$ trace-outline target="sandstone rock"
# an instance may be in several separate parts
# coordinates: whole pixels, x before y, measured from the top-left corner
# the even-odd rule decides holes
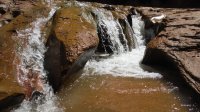
[[[144,9],[140,9],[143,14],[150,17],[154,16],[154,15],[163,13],[167,15],[166,22],[165,20],[166,27],[154,38],[148,43],[145,55],[143,60],[142,63],[150,65],[155,65],[168,66],[165,68],[170,68],[174,67],[179,72],[180,76],[184,78],[187,83],[200,94],[200,71],[199,67],[200,61],[200,28],[199,24],[200,16],[200,10],[198,9],[160,9],[142,8]]]
[[[19,63],[17,60],[17,54],[15,53],[16,49],[16,45],[15,43],[16,41],[11,37],[15,34],[17,33],[12,31],[16,31],[17,28],[15,27],[19,27],[21,26],[17,24],[19,24],[24,20],[20,20],[20,17],[11,23],[6,25],[0,29],[0,45],[1,43],[0,50],[0,93],[4,93],[5,94],[1,94],[1,98],[0,100],[4,99],[9,96],[15,93],[25,94],[24,93],[24,89],[23,87],[19,85],[17,77],[17,67]],[[1,102],[3,102],[2,100]],[[1,108],[3,108],[2,106]]]
[[[23,16],[20,16],[18,17],[10,23],[0,28],[0,68],[0,93],[5,93],[0,97],[3,99],[11,95],[16,93],[25,94],[25,90],[24,90],[23,86],[18,83],[18,75],[17,77],[18,71],[18,67],[19,63],[20,63],[16,52],[17,50],[17,43],[19,43],[19,40],[15,39],[17,38],[13,38],[18,34],[16,34],[16,30],[19,30],[20,28],[24,28],[30,21],[31,18],[27,18]]]
[[[18,34],[17,35],[17,31],[23,30],[29,27],[30,23],[34,21],[38,15],[40,15],[41,12],[45,11],[43,7],[42,11],[38,11],[38,10],[34,13],[28,13],[28,12],[18,16],[9,23],[0,28],[0,111],[9,107],[17,104],[24,100],[25,96],[28,100],[29,99],[32,92],[33,91],[38,89],[34,87],[38,86],[36,85],[31,85],[30,81],[34,79],[37,80],[42,80],[40,79],[35,79],[35,77],[29,77],[28,81],[22,80],[20,80],[23,75],[28,75],[26,74],[25,74],[21,71],[19,66],[21,62],[20,59],[20,50],[26,46],[25,42],[27,41],[26,38],[20,38]],[[21,83],[18,82],[22,81],[21,82]]]
[[[53,27],[50,35],[46,44],[48,48],[45,59],[45,68],[48,70],[49,74],[48,73],[50,83],[56,91],[58,89],[61,83],[61,79],[65,80],[72,79],[76,76],[72,74],[80,70],[84,66],[87,61],[93,54],[95,50],[98,45],[99,40],[98,39],[96,26],[93,21],[86,18],[85,19],[86,15],[87,17],[91,16],[90,12],[78,7],[70,7],[66,8],[63,8],[57,11],[54,17],[53,23]],[[63,79],[63,76],[67,78]]]
[[[34,7],[40,4],[40,3],[35,1],[29,0],[23,0],[25,1],[19,0],[1,0],[0,3],[0,23],[3,23],[3,24],[0,25],[0,27],[4,25],[5,25],[5,23],[9,23],[12,20],[18,16],[22,13],[24,13],[31,10]]]

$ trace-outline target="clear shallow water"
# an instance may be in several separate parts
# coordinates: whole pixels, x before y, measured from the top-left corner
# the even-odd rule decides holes
[[[60,103],[64,109],[65,112],[188,112],[190,111],[197,112],[196,107],[189,103],[181,103],[181,97],[174,93],[178,92],[178,88],[174,86],[170,83],[165,83],[161,81],[163,80],[158,79],[154,79],[148,78],[140,79],[128,77],[115,77],[111,75],[86,75],[88,76],[83,76],[75,81],[74,83],[69,86],[65,86],[57,95],[61,98]]]

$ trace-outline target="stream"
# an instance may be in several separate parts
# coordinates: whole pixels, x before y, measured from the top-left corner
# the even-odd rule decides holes
[[[145,49],[143,35],[144,28],[144,24],[139,15],[133,15],[132,17],[133,29],[135,38],[138,46],[130,52],[120,52],[123,50],[119,50],[117,54],[105,59],[91,59],[86,65],[81,74],[81,77],[69,86],[67,84],[58,95],[61,100],[60,102],[66,112],[197,112],[198,110],[195,104],[192,103],[190,97],[186,96],[182,97],[181,93],[179,92],[179,88],[172,83],[168,81],[164,81],[162,74],[146,71],[141,68],[140,62],[143,57]],[[113,27],[109,26],[110,31],[111,35],[115,31]],[[187,102],[183,101],[187,100]]]
[[[45,86],[44,93],[46,97],[40,98],[43,100],[31,101],[24,101],[19,108],[12,110],[14,112],[198,112],[197,104],[192,103],[191,97],[182,95],[179,91],[179,87],[175,86],[172,82],[163,80],[163,75],[159,73],[147,71],[142,68],[140,62],[144,55],[145,50],[144,39],[144,23],[141,19],[141,15],[132,15],[132,30],[135,47],[129,52],[126,50],[128,46],[126,40],[123,44],[118,37],[120,28],[119,26],[119,22],[113,19],[112,14],[103,10],[94,9],[94,11],[97,15],[98,26],[105,26],[108,30],[108,35],[112,41],[113,49],[113,55],[108,57],[94,57],[89,60],[82,71],[77,74],[81,75],[76,81],[70,84],[65,84],[58,93],[54,94],[51,87],[46,83],[43,82]],[[40,18],[33,22],[31,31],[28,29],[24,31],[19,31],[18,34],[21,37],[26,37],[29,41],[29,46],[23,50],[21,54],[23,62],[21,66],[24,73],[30,70],[41,73],[42,74],[41,78],[46,78],[46,73],[43,66],[44,56],[46,49],[41,39],[40,24],[47,22],[56,10],[52,10],[48,18]],[[27,68],[31,64],[33,68]],[[28,34],[30,35],[23,35]]]

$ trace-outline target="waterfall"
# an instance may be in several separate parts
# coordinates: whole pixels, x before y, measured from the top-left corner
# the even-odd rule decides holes
[[[139,47],[144,46],[144,37],[143,39],[144,31],[144,23],[145,22],[141,21],[141,17],[138,13],[137,15],[132,15],[132,28],[134,32],[134,37],[135,37],[137,42],[137,46],[135,47]]]
[[[52,89],[46,81],[47,75],[46,77],[46,72],[43,65],[44,59],[44,54],[46,50],[44,42],[44,38],[41,31],[42,28],[54,14],[56,7],[52,7],[50,12],[47,18],[42,17],[31,23],[30,28],[24,30],[18,31],[17,30],[18,36],[18,38],[22,40],[26,40],[23,47],[19,48],[18,52],[21,63],[19,66],[19,71],[18,76],[20,84],[21,84],[26,87],[27,86],[38,88],[40,89],[35,91],[41,91],[43,95],[39,96],[35,99],[30,101],[28,100],[24,100],[19,108],[11,111],[16,112],[44,112],[62,112],[62,109],[59,108],[57,98],[54,94]],[[39,82],[36,81],[40,80],[39,81]],[[49,1],[48,4],[50,3]],[[28,83],[29,85],[26,84]]]
[[[92,9],[92,14],[95,14],[92,16],[96,16],[93,18],[93,17],[83,13],[82,15],[87,21],[91,23],[91,20],[93,23],[94,19],[97,25],[98,33],[98,35],[100,39],[100,44],[98,47],[97,53],[114,54],[120,54],[124,52],[128,51],[128,42],[126,38],[122,28],[118,20],[113,15],[111,11],[102,8],[98,8],[95,6],[93,7],[90,3],[86,3],[75,1],[71,2],[66,1],[66,6],[70,7],[71,6],[77,6],[82,8],[83,10]]]
[[[125,50],[124,46],[123,45],[120,40],[119,36],[120,34],[119,30],[120,30],[119,24],[114,18],[111,12],[107,10],[103,9],[94,9],[93,11],[95,14],[97,18],[96,19],[98,27],[98,29],[101,31],[98,31],[99,35],[100,38],[104,38],[99,41],[102,41],[103,46],[106,45],[110,44],[109,46],[111,50],[111,52],[114,52],[115,54],[124,52]],[[104,48],[106,50],[108,49]],[[105,51],[107,52],[109,51]]]
[[[98,60],[92,59],[86,64],[83,75],[106,75],[121,76],[126,77],[145,78],[159,78],[163,77],[161,75],[157,73],[153,73],[145,71],[140,67],[140,62],[142,59],[144,55],[145,47],[143,43],[144,43],[143,36],[144,27],[144,23],[141,19],[141,16],[137,15],[132,15],[132,26],[134,34],[133,39],[137,41],[137,44],[138,46],[130,52],[121,53],[120,55],[114,55],[106,59],[102,59]],[[109,15],[108,17],[104,15],[100,16],[102,20],[103,23],[102,24],[106,21],[104,25],[109,25],[105,27],[107,27],[111,30],[110,32],[111,34],[115,33],[117,34],[111,35],[110,35],[115,44],[118,44],[119,41],[117,37],[114,36],[118,35],[118,34],[117,30],[113,31],[114,25],[117,24],[113,21],[112,16],[110,17]],[[108,23],[110,22],[105,20],[109,20],[111,21],[111,24]]]
[[[118,29],[119,29],[118,32],[119,30],[119,34],[120,42],[121,42],[123,46],[125,51],[129,50],[128,49],[128,42],[123,31],[123,29],[119,22],[120,21],[116,21]]]
[[[130,38],[126,40],[130,40],[129,41],[130,46],[129,44],[129,49],[131,52],[132,49],[137,47],[138,45],[138,43],[136,39],[135,35],[133,31],[134,28],[132,28],[127,19],[126,17],[125,22],[126,26],[128,31],[127,30],[128,35]],[[132,20],[133,22],[135,21],[133,20]]]

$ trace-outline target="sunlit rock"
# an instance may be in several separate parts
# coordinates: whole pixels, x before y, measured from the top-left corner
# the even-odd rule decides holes
[[[172,10],[158,9],[150,10],[147,8],[143,8],[143,9],[142,13],[147,16],[151,17],[159,12],[164,12],[167,16],[165,23],[166,23],[166,27],[154,38],[148,43],[145,56],[144,57],[143,62],[144,64],[153,65],[159,65],[166,66],[170,69],[175,68],[178,72],[180,76],[184,78],[184,81],[188,83],[196,92],[200,93],[200,71],[199,66],[200,62],[199,43],[200,42],[199,35],[200,30],[198,21],[199,21],[200,10],[186,9],[170,9]]]
[[[67,8],[63,8],[57,11],[54,17],[53,23],[53,27],[50,35],[47,41],[47,45],[48,49],[46,53],[45,62],[45,67],[48,71],[48,75],[50,84],[53,86],[54,90],[58,89],[61,83],[61,80],[71,80],[76,76],[72,74],[78,71],[82,68],[83,68],[88,59],[92,56],[98,44],[99,40],[97,35],[97,31],[96,26],[92,19],[88,19],[89,16],[91,16],[90,12],[78,7],[69,7]],[[65,77],[64,79],[62,78]]]

